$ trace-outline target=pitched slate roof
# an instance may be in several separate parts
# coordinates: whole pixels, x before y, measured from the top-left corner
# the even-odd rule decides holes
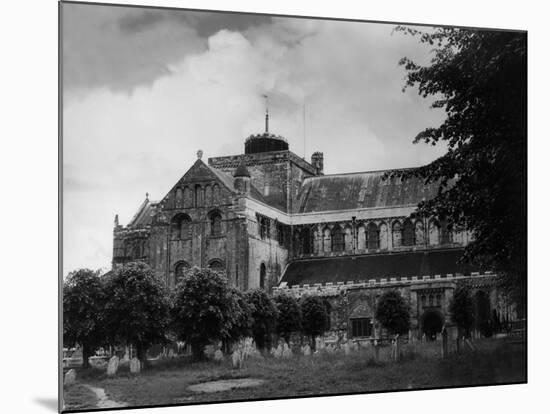
[[[383,207],[392,207],[418,204],[424,198],[433,198],[437,193],[437,184],[425,185],[422,179],[412,178],[406,180],[394,179],[382,179],[386,171],[375,171],[373,172],[364,172],[318,176],[306,178],[299,195],[298,207],[296,213],[301,213],[327,211]]]
[[[150,201],[147,197],[139,208],[137,212],[128,224],[128,227],[135,227],[133,228],[143,227],[151,224],[153,215],[155,214],[159,201]]]
[[[372,279],[409,277],[416,276],[420,279],[426,275],[440,275],[444,278],[446,274],[458,272],[467,275],[476,270],[473,266],[457,263],[463,252],[462,248],[410,252],[396,252],[355,256],[346,256],[298,260],[290,263],[283,276],[281,282],[286,282],[288,286],[331,282],[332,283],[352,281],[357,282],[365,282]]]

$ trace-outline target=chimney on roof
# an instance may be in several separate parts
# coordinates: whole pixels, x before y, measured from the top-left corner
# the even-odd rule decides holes
[[[316,175],[323,175],[324,163],[324,157],[322,152],[317,152],[312,153],[311,160],[311,164],[316,170]]]
[[[233,175],[235,179],[234,186],[237,191],[242,194],[249,194],[250,190],[250,181],[251,179],[250,174],[246,166],[245,160],[244,156],[243,156],[239,165],[235,171]]]

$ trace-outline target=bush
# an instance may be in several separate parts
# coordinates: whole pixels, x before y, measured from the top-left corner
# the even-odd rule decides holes
[[[274,301],[278,311],[277,324],[277,334],[284,338],[286,342],[290,342],[290,336],[292,332],[296,332],[301,330],[302,315],[300,307],[296,299],[290,295],[282,294],[274,297]]]
[[[385,293],[381,296],[377,304],[376,311],[376,319],[392,334],[402,334],[408,331],[410,324],[410,317],[409,308],[404,299],[399,292],[393,290]]]
[[[108,336],[114,343],[133,344],[136,348],[137,356],[144,366],[147,362],[146,355],[147,350],[153,343],[166,343],[166,335],[169,322],[169,314],[170,306],[167,293],[161,281],[156,278],[148,265],[142,262],[130,262],[115,269],[105,282],[105,288],[108,295],[104,310],[105,325]]]
[[[312,349],[315,349],[315,337],[324,333],[328,327],[328,318],[326,305],[320,297],[316,296],[306,296],[301,299],[300,305],[302,314],[302,332],[311,338],[311,345]]]
[[[234,290],[229,287],[226,277],[221,273],[206,269],[201,269],[194,267],[177,286],[172,311],[172,326],[179,338],[188,342],[191,346],[194,358],[198,360],[204,358],[203,348],[213,341],[233,339],[245,333],[248,328],[249,313],[242,297]]]
[[[245,295],[247,302],[251,305],[252,313],[252,335],[258,347],[262,350],[271,346],[271,336],[275,331],[278,313],[277,308],[272,300],[265,291],[258,289],[248,291]]]

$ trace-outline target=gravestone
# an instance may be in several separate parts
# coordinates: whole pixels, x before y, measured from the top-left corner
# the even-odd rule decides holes
[[[214,354],[214,360],[218,362],[219,362],[223,361],[223,354],[221,350],[219,349],[217,349]]]
[[[283,344],[282,357],[285,358],[290,358],[292,355],[292,351],[286,342]]]
[[[232,364],[234,369],[240,369],[242,366],[242,354],[240,350],[238,349],[232,353]]]
[[[73,384],[76,380],[76,372],[74,369],[70,369],[65,375],[64,380],[64,385],[68,386]]]
[[[309,345],[310,344],[306,344],[303,348],[302,346],[302,352],[304,356],[310,356],[311,354],[311,349]]]
[[[343,346],[344,353],[346,356],[350,354],[351,353],[351,349],[349,344],[347,341]]]
[[[174,358],[175,355],[173,349],[169,349],[168,354],[168,358]]]
[[[116,374],[118,369],[119,363],[119,359],[116,355],[110,358],[107,368],[107,374],[108,376],[112,376]]]
[[[130,360],[130,372],[133,374],[139,374],[141,369],[141,363],[138,358],[134,357]]]
[[[274,356],[277,359],[282,357],[283,352],[283,348],[281,344],[279,344],[275,351]]]

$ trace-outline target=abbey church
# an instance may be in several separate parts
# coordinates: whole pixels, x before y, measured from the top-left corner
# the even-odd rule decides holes
[[[387,289],[398,289],[410,305],[413,334],[433,336],[444,326],[453,326],[447,307],[457,286],[465,282],[474,288],[477,328],[482,331],[488,326],[514,317],[513,307],[507,304],[495,288],[495,275],[459,262],[465,245],[472,239],[470,233],[450,231],[444,221],[429,217],[411,217],[418,203],[436,195],[437,185],[426,185],[419,179],[385,179],[385,171],[374,171],[324,175],[324,153],[314,152],[309,162],[294,154],[284,138],[268,132],[266,117],[266,131],[262,134],[250,136],[244,143],[244,154],[209,158],[206,163],[200,150],[194,164],[160,201],[145,200],[127,225],[123,226],[115,219],[113,255],[113,266],[136,260],[145,260],[168,287],[173,287],[191,266],[206,267],[225,272],[230,284],[242,290],[260,288],[275,294],[283,292],[297,296],[312,294],[324,296],[330,309],[331,330],[338,335],[356,338],[371,338],[379,334],[374,312],[377,298]]]

